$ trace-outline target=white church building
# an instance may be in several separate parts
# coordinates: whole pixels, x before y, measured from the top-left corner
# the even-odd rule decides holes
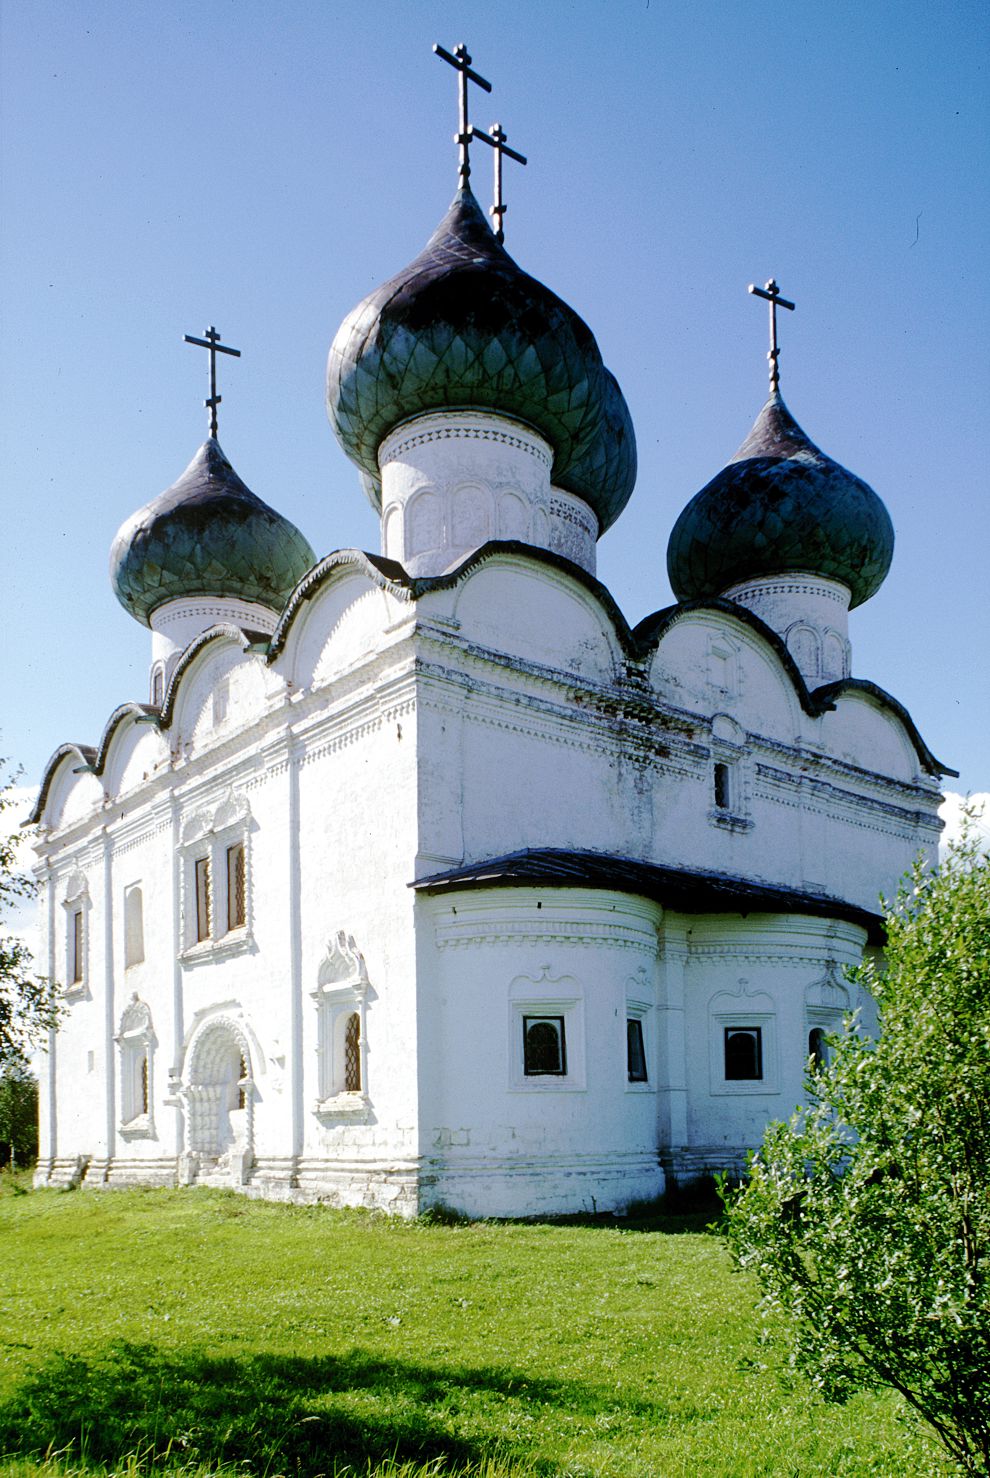
[[[461,187],[423,252],[349,314],[330,347],[326,399],[332,427],[381,517],[381,554],[342,549],[318,560],[301,533],[247,489],[212,435],[174,485],[125,522],[111,549],[111,579],[122,605],[152,633],[148,700],[116,708],[96,746],[62,745],[45,768],[35,813],[47,972],[61,984],[67,1009],[45,1057],[38,1185],[224,1185],[258,1196],[382,1207],[408,1216],[438,1203],[473,1215],[520,1216],[622,1208],[741,1160],[767,1124],[799,1102],[808,1059],[858,1000],[843,971],[883,941],[877,899],[938,836],[939,765],[898,700],[853,672],[847,613],[875,593],[890,566],[894,530],[878,495],[812,444],[781,400],[772,350],[771,394],[737,455],[685,507],[671,532],[667,565],[677,601],[632,628],[595,574],[596,540],[627,509],[637,472],[634,433],[623,395],[582,318],[514,262],[471,193],[462,161]]]

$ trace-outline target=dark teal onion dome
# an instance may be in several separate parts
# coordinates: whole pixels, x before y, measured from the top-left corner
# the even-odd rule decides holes
[[[216,440],[212,437],[205,442],[176,483],[126,521],[115,538],[110,555],[110,579],[118,599],[135,618],[149,625],[152,613],[164,603],[182,597],[227,597],[261,604],[280,614],[294,586],[315,562],[314,552],[300,532],[247,488],[232,467]]]
[[[405,419],[432,411],[472,408],[507,415],[530,426],[548,441],[554,453],[553,482],[588,501],[604,531],[618,516],[632,492],[636,463],[632,424],[619,387],[604,366],[594,335],[581,318],[546,287],[520,269],[495,237],[472,193],[461,188],[423,252],[403,271],[369,295],[343,321],[330,350],[327,373],[327,404],[329,419],[347,455],[368,475],[362,481],[373,502],[381,503],[377,452],[386,435]]]
[[[850,608],[861,604],[876,592],[890,568],[895,534],[887,510],[878,495],[862,480],[821,452],[800,428],[777,393],[771,393],[748,436],[727,466],[692,499],[679,517],[669,539],[667,560],[670,583],[679,600],[713,597],[750,579],[801,571],[843,583],[851,592]]]

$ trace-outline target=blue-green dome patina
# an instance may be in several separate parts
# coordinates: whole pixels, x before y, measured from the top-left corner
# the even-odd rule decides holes
[[[884,504],[870,486],[827,456],[807,438],[776,391],[765,404],[748,436],[728,465],[692,499],[675,523],[668,545],[667,564],[671,585],[679,600],[713,597],[749,579],[795,572],[812,573],[848,586],[853,608],[873,596],[888,572],[893,552],[894,529]]]
[[[110,579],[117,597],[128,611],[146,625],[157,607],[179,597],[228,597],[255,602],[280,613],[297,582],[315,563],[315,554],[300,532],[247,488],[232,467],[216,440],[209,438],[174,485],[128,519],[118,532],[110,553]]]
[[[327,413],[344,450],[366,475],[363,485],[374,503],[381,503],[377,450],[394,426],[418,414],[450,408],[484,409],[518,419],[542,434],[554,451],[553,482],[588,501],[604,530],[618,515],[631,494],[635,476],[635,439],[621,390],[605,368],[593,334],[581,318],[546,287],[521,270],[497,240],[471,192],[461,188],[423,252],[399,274],[373,292],[346,317],[331,346],[327,374]]]

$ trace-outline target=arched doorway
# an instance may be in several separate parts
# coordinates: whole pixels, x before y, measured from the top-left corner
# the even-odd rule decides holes
[[[196,1181],[219,1184],[242,1184],[253,1161],[253,1115],[254,1087],[250,1049],[246,1036],[237,1024],[224,1018],[204,1024],[191,1045],[184,1094],[187,1112],[187,1145]]]

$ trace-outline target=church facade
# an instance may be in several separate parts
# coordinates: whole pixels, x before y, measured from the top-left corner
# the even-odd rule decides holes
[[[812,444],[783,403],[776,383],[741,451],[686,507],[672,531],[667,561],[677,602],[632,628],[595,574],[595,541],[624,510],[635,485],[635,438],[627,407],[587,324],[507,255],[463,177],[452,205],[422,254],[347,316],[331,347],[326,392],[331,424],[381,516],[381,554],[342,550],[318,560],[302,535],[246,488],[212,434],[175,485],[123,525],[110,558],[120,603],[153,634],[148,701],[117,708],[95,747],[63,745],[47,764],[35,813],[48,973],[62,984],[67,1010],[46,1054],[38,1185],[213,1184],[267,1197],[377,1206],[409,1216],[438,1203],[475,1215],[514,1216],[619,1209],[741,1159],[800,1100],[807,1061],[859,1000],[843,971],[883,942],[876,900],[938,836],[939,766],[898,701],[852,672],[847,612],[876,591],[892,558],[893,528],[878,495]]]

